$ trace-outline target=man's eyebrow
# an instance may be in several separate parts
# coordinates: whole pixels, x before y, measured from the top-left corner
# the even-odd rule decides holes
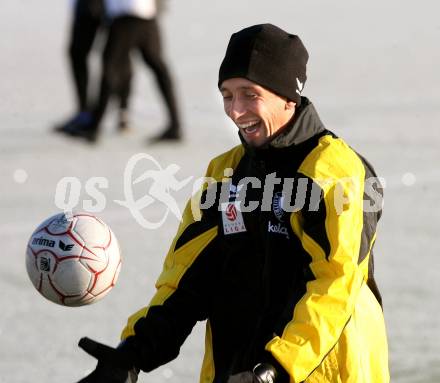
[[[250,86],[241,86],[236,89],[241,90],[249,90],[256,91],[256,89],[254,87]],[[221,87],[220,90],[220,92],[229,91],[229,89],[225,87]]]

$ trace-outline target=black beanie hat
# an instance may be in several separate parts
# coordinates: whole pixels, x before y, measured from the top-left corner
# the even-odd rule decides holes
[[[224,80],[236,77],[242,77],[247,79],[295,102],[299,106],[301,99],[301,95],[306,79],[306,66],[308,59],[308,53],[299,37],[288,33],[272,24],[259,24],[244,29],[232,35],[219,71],[218,87],[220,88]]]

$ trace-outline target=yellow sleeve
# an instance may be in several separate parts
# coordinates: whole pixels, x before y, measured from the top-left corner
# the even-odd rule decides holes
[[[155,286],[157,290],[150,302],[148,306],[142,308],[129,317],[126,325],[121,334],[121,339],[126,339],[127,337],[135,334],[134,326],[142,318],[146,317],[151,306],[161,306],[178,288],[180,281],[200,255],[217,236],[218,232],[217,222],[211,220],[207,223],[202,216],[206,214],[200,210],[200,198],[204,190],[212,183],[221,182],[224,176],[225,169],[233,168],[237,165],[244,153],[243,146],[238,146],[215,158],[210,162],[205,176],[208,182],[203,184],[199,192],[187,203],[176,235],[172,243],[165,259],[162,271],[157,281]],[[185,235],[185,241],[181,241],[183,235]]]
[[[180,234],[184,232],[185,228],[188,227],[192,220],[192,214],[189,202],[184,212],[184,218],[165,260],[162,271],[157,281],[155,286],[157,290],[150,302],[149,305],[139,310],[129,317],[126,325],[121,334],[121,340],[135,334],[134,327],[138,320],[146,316],[150,307],[163,305],[166,300],[175,292],[178,287],[180,281],[186,272],[198,257],[217,235],[218,229],[216,225],[204,231],[182,246],[175,250],[175,246]]]
[[[342,140],[324,136],[317,147],[308,155],[300,167],[299,172],[314,181],[322,190],[320,205],[324,213],[319,215],[319,230],[304,230],[309,228],[307,214],[300,211],[292,214],[290,221],[294,233],[300,240],[304,249],[310,256],[311,262],[309,266],[314,278],[307,283],[305,294],[295,306],[291,321],[285,326],[282,336],[274,338],[265,346],[289,374],[292,382],[302,382],[314,371],[337,342],[352,314],[358,294],[366,277],[365,272],[359,265],[359,257],[363,227],[363,204],[365,169],[361,160]]]

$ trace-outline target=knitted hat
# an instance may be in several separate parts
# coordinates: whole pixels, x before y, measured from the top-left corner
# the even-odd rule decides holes
[[[219,89],[224,80],[236,77],[242,77],[247,79],[295,102],[298,106],[301,101],[301,95],[306,79],[306,66],[308,59],[308,52],[298,36],[290,34],[271,24],[260,24],[243,29],[231,36],[224,58],[220,67],[218,84]]]

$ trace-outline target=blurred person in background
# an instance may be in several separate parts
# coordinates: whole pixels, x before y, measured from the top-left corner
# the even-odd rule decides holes
[[[86,118],[68,126],[62,132],[75,137],[84,138],[93,143],[98,137],[100,125],[108,104],[112,96],[122,94],[128,97],[132,71],[130,55],[133,51],[139,51],[144,62],[153,72],[167,110],[168,120],[166,127],[158,136],[151,138],[149,142],[166,141],[176,141],[181,139],[180,122],[176,98],[173,87],[173,82],[167,65],[163,57],[160,30],[157,18],[158,14],[158,5],[155,0],[105,0],[106,13],[110,20],[109,34],[103,57],[103,69],[99,97],[97,101]]]
[[[241,144],[213,159],[208,166],[205,186],[188,204],[156,285],[157,292],[148,305],[129,317],[118,347],[113,348],[87,338],[80,339],[79,346],[98,359],[97,368],[80,383],[135,382],[140,370],[148,372],[176,358],[182,345],[197,321],[207,320],[204,357],[200,375],[200,383],[389,383],[387,340],[381,298],[374,276],[373,250],[378,222],[381,215],[383,190],[371,165],[340,138],[325,128],[310,100],[302,95],[307,76],[308,53],[299,37],[270,24],[261,24],[246,28],[232,35],[219,71],[218,86],[222,95],[225,113],[237,126]]]
[[[72,3],[73,15],[68,52],[70,67],[72,75],[77,105],[77,109],[73,117],[63,123],[55,128],[58,131],[67,131],[78,124],[89,124],[91,120],[89,111],[91,106],[92,101],[89,77],[90,77],[90,72],[88,60],[93,46],[96,42],[98,35],[104,39],[107,33],[107,23],[104,5],[104,0],[77,0]],[[119,117],[118,128],[123,131],[128,128],[128,110],[129,82],[127,82],[118,95],[119,97]]]

